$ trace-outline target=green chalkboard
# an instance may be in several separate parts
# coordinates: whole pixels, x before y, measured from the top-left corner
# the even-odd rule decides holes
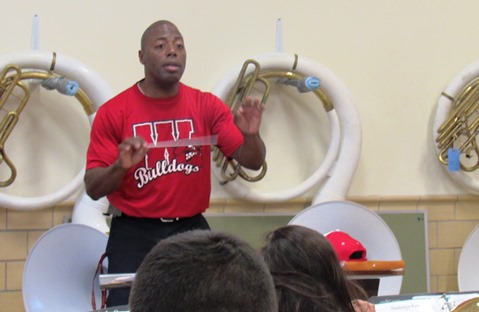
[[[394,233],[400,247],[402,256],[406,264],[404,277],[401,289],[401,294],[419,293],[425,293],[429,291],[428,249],[427,240],[427,219],[426,212],[383,212],[378,215],[387,223],[393,233]]]
[[[428,292],[429,279],[428,278],[428,260],[426,228],[427,222],[425,212],[381,212],[377,214],[386,222],[395,236],[401,250],[402,257],[406,264],[405,272],[401,289],[401,294],[418,293],[423,293]],[[258,249],[263,245],[265,234],[283,225],[287,225],[294,215],[226,215],[206,214],[206,217],[212,229],[226,231],[234,234],[248,241],[254,248]]]

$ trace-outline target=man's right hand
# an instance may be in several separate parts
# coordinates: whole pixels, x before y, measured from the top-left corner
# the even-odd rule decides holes
[[[127,170],[141,161],[145,156],[148,153],[149,149],[146,143],[143,138],[139,137],[131,137],[124,140],[119,146],[119,153],[118,164],[122,169]]]
[[[118,158],[114,163],[107,167],[97,167],[87,170],[84,177],[86,192],[93,200],[97,200],[114,192],[120,185],[127,171],[142,160],[148,152],[149,148],[143,138],[139,137],[131,137],[124,140],[118,147]]]

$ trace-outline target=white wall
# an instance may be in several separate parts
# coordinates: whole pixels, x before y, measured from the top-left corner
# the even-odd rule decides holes
[[[140,37],[144,29],[156,19],[169,19],[178,25],[186,40],[188,60],[183,82],[210,91],[234,67],[253,56],[274,51],[276,22],[279,17],[283,22],[284,51],[313,59],[331,69],[347,86],[359,114],[362,126],[362,153],[349,195],[429,195],[467,193],[465,189],[455,184],[437,161],[432,138],[432,124],[439,95],[456,73],[479,58],[478,19],[479,2],[472,0],[448,1],[444,0],[402,1],[367,0],[361,1],[254,0],[232,1],[225,0],[129,1],[91,1],[25,0],[16,2],[1,0],[0,21],[2,28],[0,56],[31,49],[32,20],[35,13],[39,16],[40,49],[58,52],[75,58],[91,67],[108,82],[114,92],[119,92],[142,77],[142,69],[137,58]],[[13,186],[1,191],[26,196],[60,187],[59,177],[71,177],[82,167],[88,138],[88,121],[79,110],[49,113],[58,117],[46,117],[44,112],[29,108],[25,113],[29,126],[20,118],[18,133],[34,134],[28,140],[16,134],[6,147],[14,149],[13,162],[18,162],[19,178]],[[214,197],[223,196],[223,192],[215,186]],[[36,128],[32,128],[38,117],[44,121]],[[280,159],[281,153],[267,155],[271,159]],[[42,187],[37,187],[41,176],[46,179]],[[308,134],[308,121],[301,121]],[[43,164],[47,157],[52,157],[49,165]],[[59,130],[47,129],[50,124]],[[39,167],[43,168],[40,173],[34,173]]]

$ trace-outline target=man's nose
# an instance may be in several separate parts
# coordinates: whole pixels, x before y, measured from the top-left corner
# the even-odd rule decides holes
[[[167,55],[170,56],[175,56],[177,55],[177,51],[175,45],[168,45],[167,50]]]

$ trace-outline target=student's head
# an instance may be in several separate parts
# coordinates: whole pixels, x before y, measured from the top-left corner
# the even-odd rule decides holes
[[[205,230],[195,230],[176,235],[160,241],[145,258],[137,272],[132,286],[129,305],[132,312],[246,312],[277,312],[277,305],[273,281],[268,268],[259,254],[246,242],[228,233]]]
[[[265,261],[268,265],[274,280],[278,299],[279,311],[291,312],[300,311],[352,311],[350,291],[352,287],[341,267],[332,245],[323,235],[316,231],[299,225],[289,225],[277,229],[267,235],[267,242],[261,251]]]

